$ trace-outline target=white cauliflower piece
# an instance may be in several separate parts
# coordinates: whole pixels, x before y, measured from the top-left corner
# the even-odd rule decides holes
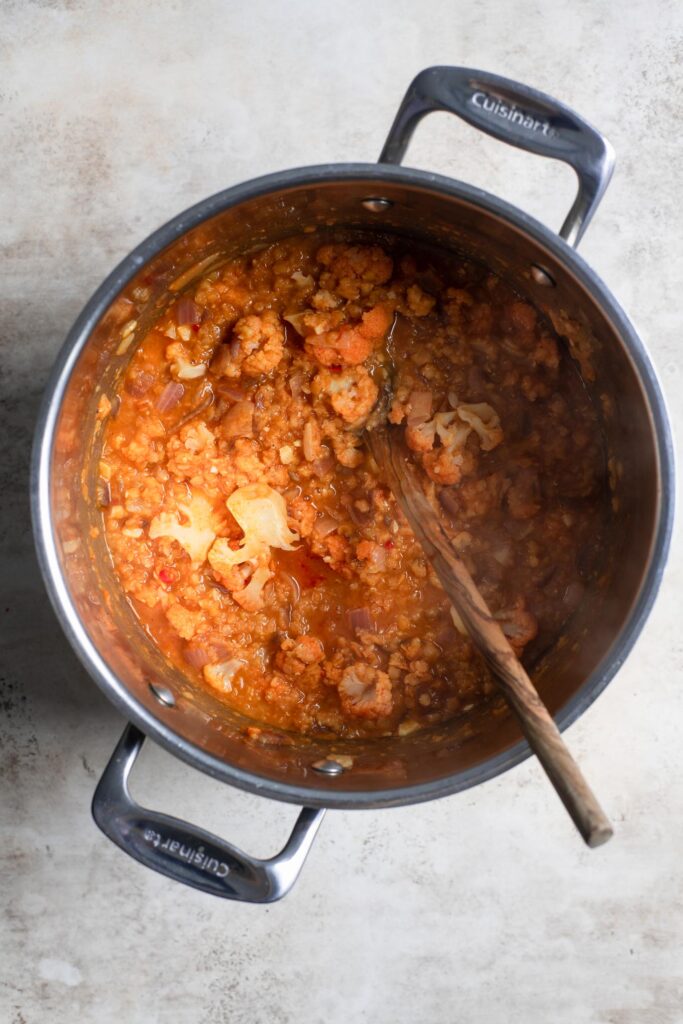
[[[207,370],[207,365],[204,363],[192,363],[185,347],[181,342],[175,342],[168,346],[165,352],[165,357],[170,363],[170,368],[172,376],[176,379],[181,380],[189,380],[198,378],[205,375]]]
[[[216,540],[209,554],[209,561],[213,568],[222,573],[231,567],[250,562],[255,565],[268,561],[271,547],[294,551],[293,543],[299,540],[299,536],[288,528],[286,502],[280,494],[264,482],[238,487],[228,499],[226,505],[244,532],[244,537],[240,546],[234,550],[226,538]]]
[[[202,494],[193,494],[189,505],[178,503],[178,509],[188,520],[187,524],[181,524],[175,513],[161,513],[152,519],[149,529],[149,536],[152,540],[164,536],[174,538],[188,554],[193,563],[200,564],[205,561],[210,548],[217,537],[213,525],[213,511],[210,503]]]
[[[272,579],[274,574],[266,567],[260,566],[254,572],[249,582],[242,590],[234,591],[231,596],[245,611],[254,612],[263,608],[265,601],[263,593],[263,589],[267,582]]]
[[[485,451],[490,451],[503,441],[503,435],[498,414],[488,403],[459,404],[456,411],[460,419],[469,425],[476,432],[479,437],[481,449]]]
[[[362,662],[357,662],[345,668],[339,687],[339,694],[342,706],[346,713],[373,719],[384,717],[391,714],[393,706],[391,679],[387,673]]]
[[[208,664],[203,667],[203,674],[206,682],[219,691],[225,693],[231,692],[233,687],[233,681],[238,671],[245,663],[242,659],[233,658],[227,661],[215,664]]]

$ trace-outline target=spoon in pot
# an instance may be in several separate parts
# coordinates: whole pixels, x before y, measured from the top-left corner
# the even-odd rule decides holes
[[[593,848],[607,842],[614,833],[611,825],[565,744],[554,721],[496,619],[492,615],[467,568],[455,551],[436,512],[426,497],[398,431],[374,415],[365,436],[373,456],[395,496],[427,558],[434,569],[453,607],[462,620],[468,633],[492,671],[502,692],[516,715],[526,738],[587,845]]]

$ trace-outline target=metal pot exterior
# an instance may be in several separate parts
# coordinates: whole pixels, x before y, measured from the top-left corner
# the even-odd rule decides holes
[[[389,165],[349,164],[304,168],[267,176],[217,194],[177,217],[148,238],[116,268],[90,300],[67,338],[47,387],[36,438],[31,484],[36,544],[50,596],[69,639],[95,681],[131,721],[178,756],[214,776],[252,792],[313,807],[375,807],[414,803],[461,790],[503,772],[530,753],[511,720],[479,717],[454,728],[381,741],[330,742],[266,733],[263,745],[244,741],[244,720],[192,686],[163,660],[143,633],[114,580],[101,536],[90,537],[97,525],[92,500],[97,474],[96,403],[110,389],[129,358],[133,341],[189,281],[197,265],[203,273],[217,260],[316,227],[398,234],[464,252],[484,262],[547,313],[594,378],[589,385],[603,413],[610,454],[613,514],[610,586],[588,594],[561,640],[536,668],[535,681],[562,728],[568,725],[592,702],[622,664],[643,625],[656,594],[665,563],[673,514],[673,466],[671,440],[663,399],[652,367],[637,333],[604,284],[562,239],[517,209],[477,189],[443,177]],[[354,766],[337,775],[315,769],[334,753],[352,755]]]

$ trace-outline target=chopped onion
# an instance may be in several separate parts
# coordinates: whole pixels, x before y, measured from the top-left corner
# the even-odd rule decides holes
[[[216,387],[217,390],[221,397],[223,397],[234,402],[238,402],[245,399],[245,393],[243,389],[235,385],[221,381]]]
[[[330,515],[324,514],[321,518],[317,520],[313,527],[314,531],[319,538],[324,538],[336,530],[340,523]]]
[[[373,631],[374,625],[370,612],[368,608],[352,609],[348,613],[348,620],[352,629],[356,631]]]
[[[298,334],[303,335],[304,333],[304,317],[306,316],[306,312],[302,312],[294,314],[283,315],[283,319],[293,327]]]
[[[111,504],[112,495],[111,494],[111,487],[109,481],[101,477],[97,480],[96,491],[97,507],[106,508]]]
[[[156,410],[163,413],[169,411],[175,407],[184,395],[185,387],[179,382],[172,381],[168,383],[162,391],[156,403]]]
[[[253,426],[254,406],[252,402],[244,400],[238,402],[229,409],[221,421],[221,432],[224,438],[229,439],[240,437],[253,437]]]
[[[185,661],[194,668],[202,669],[204,665],[209,664],[212,660],[212,654],[206,646],[199,644],[188,644],[185,649],[183,656]]]
[[[179,430],[187,423],[210,407],[214,400],[214,394],[209,386],[201,398],[199,404],[182,417],[174,426],[172,429],[174,432]]]
[[[456,409],[459,405],[459,401],[457,395],[452,391],[448,391],[448,402],[452,409]]]
[[[438,499],[445,512],[454,519],[458,519],[462,512],[456,490],[452,488],[441,488],[438,493]]]
[[[179,300],[176,309],[175,318],[178,326],[189,324],[199,324],[201,317],[201,311],[191,298],[184,297]]]
[[[298,371],[293,373],[289,379],[289,386],[291,394],[295,399],[300,397],[303,391],[304,376],[302,372]]]
[[[127,380],[125,384],[125,389],[127,393],[134,397],[143,397],[150,389],[155,381],[154,375],[142,370]]]
[[[317,476],[321,478],[327,475],[333,468],[335,464],[335,460],[332,454],[328,453],[315,460],[311,465],[314,472]]]
[[[321,437],[320,429],[315,422],[308,420],[304,426],[302,439],[303,443],[303,452],[305,459],[309,462],[314,462],[319,453]]]
[[[425,422],[430,419],[432,408],[432,395],[430,391],[419,390],[415,390],[410,393],[408,400],[408,405],[410,410],[407,416],[407,424],[410,426],[418,425]]]

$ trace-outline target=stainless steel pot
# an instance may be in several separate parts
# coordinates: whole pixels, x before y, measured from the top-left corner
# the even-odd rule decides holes
[[[214,195],[183,213],[151,235],[114,270],[85,306],[62,348],[46,390],[36,436],[32,474],[33,519],[39,559],[50,596],[68,638],[94,680],[130,721],[96,791],[92,809],[99,827],[127,853],[163,874],[222,897],[261,903],[281,898],[295,881],[326,807],[363,808],[408,804],[454,793],[500,774],[530,755],[512,720],[479,715],[451,726],[400,738],[332,743],[265,730],[260,744],[245,739],[245,720],[193,686],[163,660],[141,629],[114,579],[94,510],[98,447],[95,411],[100,395],[111,391],[138,337],[187,283],[220,259],[323,224],[370,232],[392,232],[467,253],[489,265],[549,315],[579,361],[601,411],[609,449],[614,527],[601,587],[589,590],[562,637],[534,668],[535,681],[563,729],[590,705],[622,664],[645,621],[660,582],[669,543],[673,510],[673,469],[671,439],[662,394],[641,340],[609,290],[574,251],[609,181],[614,161],[608,143],[579,116],[547,95],[481,71],[444,67],[424,70],[409,87],[378,163],[323,165],[269,175]],[[487,133],[520,148],[569,163],[579,178],[578,196],[558,236],[520,210],[467,184],[399,166],[416,123],[432,110],[448,110]],[[196,827],[134,804],[126,781],[146,734],[195,767],[238,787],[305,807],[283,852],[272,860],[260,862]]]

